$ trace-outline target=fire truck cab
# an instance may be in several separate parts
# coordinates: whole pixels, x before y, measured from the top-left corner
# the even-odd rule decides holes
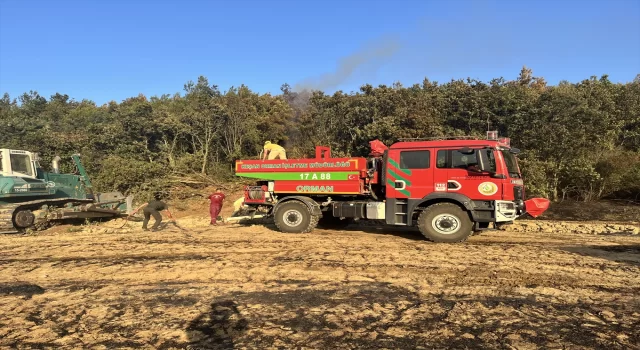
[[[374,220],[381,224],[400,226],[416,226],[427,239],[437,242],[459,242],[480,231],[508,223],[527,213],[535,217],[543,213],[548,207],[549,201],[543,198],[526,199],[523,178],[517,162],[518,149],[510,147],[510,139],[497,137],[497,132],[489,132],[487,139],[465,138],[401,140],[387,148],[377,140],[371,142],[372,151],[368,158],[331,158],[330,148],[317,146],[315,158],[265,161],[245,160],[236,162],[236,175],[258,179],[257,186],[248,186],[245,191],[245,205],[252,206],[273,217],[280,231],[293,233],[310,232],[317,226],[328,228],[341,228],[357,220]]]

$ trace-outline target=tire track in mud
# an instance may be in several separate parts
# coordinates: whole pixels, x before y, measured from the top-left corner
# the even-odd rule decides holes
[[[5,317],[0,322],[0,346],[75,348],[103,347],[112,348],[264,348],[271,347],[346,348],[608,348],[631,349],[640,342],[636,331],[640,323],[640,265],[637,260],[637,237],[564,234],[496,232],[475,236],[462,245],[431,244],[410,233],[370,230],[322,231],[301,235],[279,234],[265,227],[194,228],[193,239],[174,231],[146,233],[133,230],[125,234],[92,229],[92,233],[69,232],[17,238],[0,236],[0,309]]]

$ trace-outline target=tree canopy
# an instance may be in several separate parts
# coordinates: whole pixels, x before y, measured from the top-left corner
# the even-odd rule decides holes
[[[167,185],[164,180],[175,174],[201,174],[223,181],[232,175],[233,162],[238,159],[257,156],[264,141],[269,140],[285,146],[290,157],[308,157],[313,155],[315,145],[329,145],[336,156],[368,155],[369,140],[379,139],[389,145],[401,138],[458,135],[484,136],[487,129],[498,130],[500,135],[511,138],[512,145],[521,149],[520,162],[524,172],[529,195],[541,195],[556,201],[568,198],[587,201],[605,198],[637,198],[640,194],[640,76],[630,83],[612,83],[607,76],[591,77],[577,83],[564,82],[552,87],[525,66],[516,80],[508,81],[498,78],[486,83],[471,79],[449,81],[442,84],[425,79],[422,83],[406,87],[400,84],[375,86],[363,85],[358,92],[347,93],[339,91],[331,95],[318,91],[293,91],[289,84],[283,84],[280,95],[260,94],[243,85],[223,91],[203,77],[185,84],[183,93],[150,97],[141,95],[99,106],[88,100],[77,101],[59,92],[47,99],[33,90],[14,98],[5,93],[0,100],[0,147],[29,150],[40,153],[46,164],[56,155],[65,156],[80,152],[95,185],[103,191],[118,190],[126,193],[155,190]]]

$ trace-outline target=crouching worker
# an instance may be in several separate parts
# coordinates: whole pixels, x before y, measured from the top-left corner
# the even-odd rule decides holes
[[[231,217],[235,217],[240,215],[247,207],[247,206],[243,204],[245,199],[244,196],[239,198],[233,203],[234,211],[231,216]]]
[[[270,141],[266,141],[264,145],[264,149],[262,150],[264,151],[263,162],[265,159],[272,160],[273,160],[277,158],[279,159],[286,160],[287,158],[285,149],[281,146],[276,144],[272,144]]]
[[[152,231],[156,231],[161,223],[162,219],[161,211],[166,211],[171,221],[175,221],[171,213],[168,208],[168,206],[165,202],[161,201],[159,195],[154,195],[155,199],[144,204],[139,207],[133,211],[130,215],[132,216],[136,214],[140,209],[143,209],[144,217],[142,229],[146,231],[148,230],[147,225],[152,215],[155,221],[152,227]]]

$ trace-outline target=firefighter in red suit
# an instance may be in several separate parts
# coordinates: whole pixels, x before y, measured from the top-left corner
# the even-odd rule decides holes
[[[219,188],[214,193],[209,196],[210,203],[210,207],[211,225],[217,225],[217,218],[222,208],[225,197],[226,197]]]

